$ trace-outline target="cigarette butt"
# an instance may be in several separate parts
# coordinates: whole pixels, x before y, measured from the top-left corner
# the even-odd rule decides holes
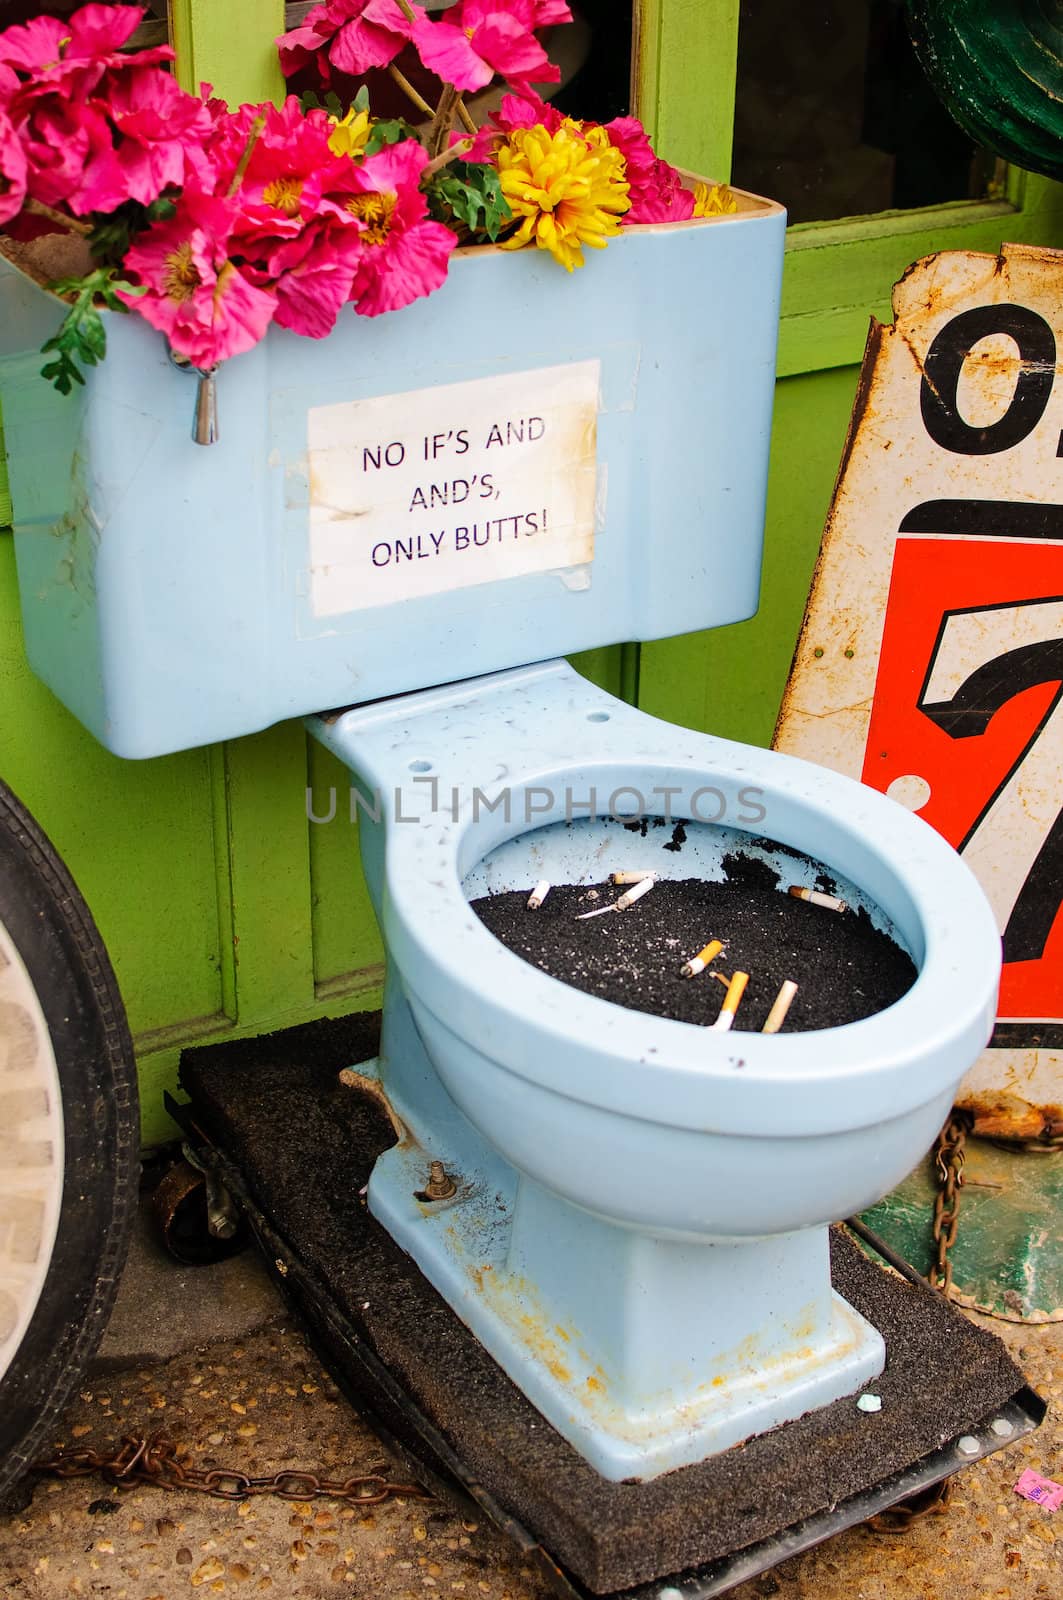
[[[719,1016],[711,1026],[714,1031],[727,1031],[732,1027],[737,1009],[749,979],[749,974],[741,971],[736,971],[730,980]]]
[[[655,881],[655,877],[651,875],[640,879],[615,902],[616,911],[624,911],[641,898],[653,888]]]
[[[552,886],[548,880],[540,880],[535,886],[527,902],[527,908],[533,910],[540,909]]]
[[[614,902],[608,906],[578,915],[577,920],[583,920],[610,912],[623,912],[652,889],[656,880],[654,873],[639,877],[637,882]]]
[[[688,978],[695,976],[705,969],[722,951],[724,947],[722,941],[714,939],[704,947],[680,969],[680,976]]]
[[[799,986],[791,980],[786,980],[782,984],[761,1032],[768,1034],[777,1033],[780,1029]]]
[[[842,912],[848,909],[847,902],[842,899],[821,892],[796,885],[791,885],[788,891],[791,896],[833,911]]]
[[[628,885],[635,884],[647,878],[655,879],[657,875],[656,871],[648,870],[633,870],[629,871],[616,871],[610,874],[610,881],[615,885]]]

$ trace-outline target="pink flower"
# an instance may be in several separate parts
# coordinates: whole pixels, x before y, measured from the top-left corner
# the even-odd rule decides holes
[[[533,27],[538,28],[572,22],[572,12],[566,0],[531,0],[534,12]]]
[[[620,117],[603,126],[610,143],[624,154],[631,207],[624,219],[624,225],[686,220],[693,216],[694,192],[683,187],[681,176],[677,170],[656,156],[640,121],[633,117]]]
[[[67,20],[44,16],[0,33],[0,97],[27,158],[27,193],[49,205],[66,205],[74,214],[111,210],[132,198],[148,204],[171,185],[178,185],[202,170],[199,149],[211,122],[200,102],[182,91],[169,73],[158,69],[157,63],[174,57],[169,47],[126,55],[119,52],[144,15],[137,7],[90,4],[80,8]]]
[[[14,128],[4,111],[0,108],[0,225],[8,221],[21,210],[26,192],[27,163],[24,151],[16,136]]]
[[[335,186],[344,184],[352,165],[349,157],[335,155],[328,144],[333,124],[324,112],[316,110],[304,115],[296,98],[290,96],[282,107],[245,107],[223,127],[213,148],[219,171],[218,189],[227,190],[245,149],[255,115],[265,115],[265,123],[254,145],[235,199],[239,208],[234,230],[242,254],[265,265],[273,247],[300,236],[312,221],[323,214],[323,197]],[[356,231],[356,221],[344,213],[340,220]],[[335,219],[335,208],[328,209],[329,219]]]
[[[331,332],[340,311],[351,297],[355,271],[363,250],[359,228],[308,229],[302,236],[278,247],[271,264],[274,277],[271,286],[278,300],[274,319],[279,325],[303,336],[321,339]]]
[[[350,157],[333,154],[328,142],[334,127],[325,113],[316,109],[304,115],[296,98],[289,96],[282,107],[248,105],[231,114],[214,107],[216,131],[208,149],[216,170],[215,187],[227,195],[258,119],[264,119],[232,200],[233,216],[228,245],[229,255],[249,282],[276,295],[274,321],[302,335],[319,338],[330,332],[339,311],[350,297],[355,270],[362,251],[360,219],[347,208],[355,169]]]
[[[552,65],[532,30],[536,20],[534,0],[463,0],[446,14],[446,20],[419,22],[412,35],[423,64],[445,81],[463,92],[481,89],[497,74],[516,86],[560,80],[560,69]]]
[[[80,8],[67,19],[39,16],[22,25],[13,26],[0,33],[0,65],[13,69],[31,93],[61,90],[84,93],[94,86],[109,67],[152,64],[173,59],[173,52],[167,45],[125,56],[118,53],[142,20],[145,11],[133,6],[89,4]]]
[[[551,133],[555,133],[564,119],[559,111],[530,91],[520,95],[504,95],[497,111],[492,113],[490,122],[481,127],[465,160],[483,163],[492,161],[495,147],[503,135],[516,129],[543,126]]]
[[[493,118],[499,128],[507,132],[517,128],[545,125],[550,132],[556,132],[564,119],[561,113],[552,105],[533,93],[527,92],[520,95],[504,95]]]
[[[504,10],[530,31],[546,27],[572,21],[572,13],[566,0],[496,0],[496,9]]]
[[[327,81],[331,67],[357,77],[370,69],[390,64],[410,40],[414,26],[395,0],[327,0],[311,11],[302,25],[280,37],[277,42],[283,71],[288,77],[315,60]],[[410,7],[418,21],[424,18],[423,7],[415,4]]]
[[[28,192],[50,206],[65,204],[76,215],[113,210],[131,198],[148,205],[172,185],[179,186],[205,171],[201,146],[212,124],[201,102],[181,90],[169,74],[149,67],[106,74],[94,93],[85,98],[56,93],[36,98],[18,129],[28,161]],[[20,104],[18,97],[11,103],[17,117]]]
[[[385,148],[356,167],[352,163],[344,210],[359,221],[361,249],[350,296],[358,312],[369,317],[401,308],[437,289],[446,278],[450,254],[458,242],[452,230],[427,218],[427,201],[418,183],[428,155],[422,146],[412,139]]]
[[[148,205],[171,186],[181,186],[197,175],[204,176],[201,148],[212,127],[210,116],[201,101],[183,91],[169,74],[149,68],[107,72],[93,98],[93,107],[108,116],[113,132],[113,159],[88,163],[77,191],[67,201],[77,213],[112,210],[130,198]]]
[[[115,154],[111,124],[91,101],[82,102],[59,94],[40,99],[18,130],[27,159],[27,193],[47,205],[67,205],[73,213],[81,215],[92,209],[92,203],[82,203],[80,197],[87,172],[99,192],[120,193],[122,177]]]
[[[263,337],[277,305],[276,295],[251,283],[229,259],[229,237],[236,209],[230,200],[186,190],[172,219],[151,226],[126,254],[123,268],[129,278],[147,288],[147,294],[121,297],[168,338],[171,348],[198,368],[207,368],[249,349]]]
[[[287,77],[293,76],[312,63],[317,63],[323,79],[328,82],[330,74],[325,48],[334,32],[318,33],[312,22],[308,21],[275,39],[282,73]],[[326,7],[322,6],[310,14],[311,19],[316,15],[325,20]]]

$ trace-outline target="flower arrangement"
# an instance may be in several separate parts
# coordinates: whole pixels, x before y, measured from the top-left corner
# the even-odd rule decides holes
[[[724,187],[685,186],[678,172],[656,156],[634,116],[598,125],[563,116],[537,92],[559,78],[538,37],[539,30],[572,19],[566,0],[461,0],[437,15],[410,0],[326,0],[277,42],[285,75],[315,68],[321,92],[232,110],[205,86],[200,98],[181,90],[168,68],[170,48],[125,49],[145,13],[133,5],[86,4],[64,20],[43,16],[0,33],[0,250],[22,265],[34,262],[34,245],[51,239],[77,245],[76,273],[37,273],[70,307],[56,335],[45,344],[43,374],[66,394],[106,352],[103,308],[134,311],[165,335],[174,357],[203,374],[257,344],[272,323],[311,338],[325,338],[346,306],[370,318],[402,308],[442,285],[455,247],[481,244],[546,250],[570,272],[625,227],[733,211],[737,203]],[[364,83],[346,104],[335,94],[336,73],[357,79],[382,68],[408,99],[419,120],[374,117]],[[477,127],[463,98],[500,78],[507,91],[486,126]],[[422,95],[400,63],[417,61],[436,90]]]

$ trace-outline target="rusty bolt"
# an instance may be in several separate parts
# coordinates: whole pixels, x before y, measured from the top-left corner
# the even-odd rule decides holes
[[[435,1160],[430,1163],[429,1177],[425,1190],[426,1197],[433,1201],[451,1198],[456,1192],[456,1184],[446,1171],[443,1162]]]

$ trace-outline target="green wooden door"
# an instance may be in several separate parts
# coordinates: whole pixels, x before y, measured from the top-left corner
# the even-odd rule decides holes
[[[146,1139],[160,1139],[172,1131],[161,1108],[161,1088],[173,1083],[179,1049],[192,1041],[252,1034],[380,1003],[382,952],[362,880],[345,771],[294,723],[218,748],[142,763],[125,763],[101,750],[30,674],[22,652],[11,539],[0,533],[0,772],[37,815],[79,880],[112,954],[138,1045]],[[869,312],[888,318],[890,286],[912,259],[941,248],[995,249],[1002,239],[1063,245],[1063,208],[1057,186],[1012,172],[998,198],[845,221],[803,224],[791,230],[786,270],[763,601],[757,619],[710,635],[592,652],[576,663],[598,682],[665,718],[762,744],[771,736],[844,439]],[[739,0],[641,0],[633,42],[638,105],[664,157],[718,179],[729,175],[735,107],[739,30]],[[170,0],[171,28],[183,84],[207,82],[232,102],[280,93],[272,40],[283,29],[283,0]]]

